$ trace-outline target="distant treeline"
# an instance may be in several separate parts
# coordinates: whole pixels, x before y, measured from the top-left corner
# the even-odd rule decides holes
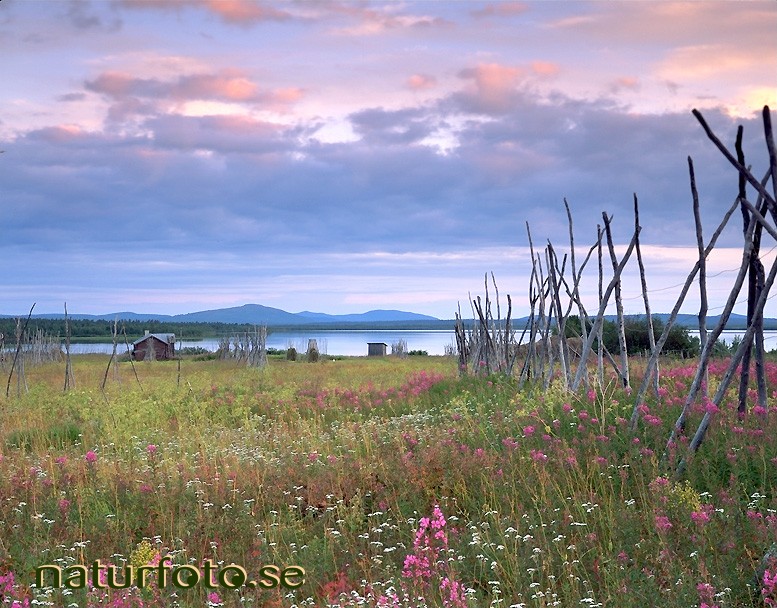
[[[124,330],[129,339],[133,340],[143,335],[147,330],[151,333],[174,333],[178,339],[193,340],[231,335],[251,331],[255,328],[256,324],[232,324],[212,322],[174,322],[151,320],[118,320],[119,335]],[[268,331],[313,331],[347,329],[353,330],[426,329],[453,330],[453,321],[408,321],[402,322],[360,323],[314,323],[301,325],[275,326],[268,327]],[[113,334],[113,321],[69,319],[71,340],[82,338],[110,340]],[[65,319],[30,318],[27,328],[28,336],[40,330],[47,334],[61,337],[65,336]],[[16,318],[0,318],[0,331],[4,336],[6,344],[15,341]],[[25,319],[20,321],[24,325]]]
[[[129,340],[133,340],[141,336],[147,331],[154,333],[170,333],[181,339],[198,339],[245,331],[253,329],[253,325],[236,325],[220,323],[182,323],[153,321],[119,320],[118,325],[119,336],[124,329]],[[81,320],[69,319],[71,339],[86,338],[99,338],[112,339],[114,325],[113,321],[97,320]],[[65,337],[65,319],[53,319],[31,318],[27,327],[28,335],[40,330],[50,335]],[[0,332],[4,334],[6,344],[15,341],[16,318],[0,318]],[[21,320],[24,326],[25,319]]]

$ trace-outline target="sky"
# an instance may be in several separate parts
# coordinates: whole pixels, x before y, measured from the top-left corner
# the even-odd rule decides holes
[[[0,314],[59,313],[102,314],[121,311],[173,314],[256,303],[296,312],[356,313],[374,309],[400,309],[451,319],[458,308],[471,317],[469,298],[484,294],[486,274],[494,273],[504,311],[510,293],[515,317],[527,314],[530,265],[527,222],[538,253],[550,242],[560,257],[570,250],[565,198],[573,215],[577,264],[595,241],[603,211],[611,215],[616,254],[622,255],[632,236],[634,194],[640,202],[641,243],[652,311],[669,311],[697,257],[687,159],[693,160],[707,240],[737,195],[737,174],[707,138],[690,110],[698,108],[717,135],[733,149],[737,126],[743,124],[746,159],[760,178],[768,165],[760,110],[777,107],[777,2],[615,2],[252,2],[241,0],[163,0],[71,1],[1,0],[0,9],[0,254],[2,260]],[[742,256],[742,218],[736,213],[708,262],[710,314],[721,309]],[[624,271],[624,308],[630,315],[644,312],[636,259]],[[585,272],[581,289],[588,309],[596,308],[598,274],[595,258]],[[698,312],[698,291],[694,288],[682,312]],[[774,241],[764,237],[764,263],[774,258]],[[777,300],[768,301],[766,316],[777,316]]]

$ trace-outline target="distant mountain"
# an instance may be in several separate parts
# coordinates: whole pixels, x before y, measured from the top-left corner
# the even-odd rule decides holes
[[[279,309],[256,304],[247,304],[242,306],[174,315],[140,314],[132,312],[119,312],[102,315],[70,314],[69,318],[80,320],[111,321],[115,319],[130,321],[151,321],[205,323],[248,324],[274,326],[293,326],[353,323],[363,324],[378,323],[399,323],[440,322],[436,317],[409,312],[394,310],[375,310],[357,314],[334,315],[305,311],[298,313],[292,313]],[[64,319],[63,313],[47,314],[34,314],[31,318],[56,319]],[[13,317],[13,315],[0,315],[0,317]]]
[[[255,304],[247,304],[242,306],[229,308],[203,311],[172,316],[169,320],[179,322],[208,322],[236,324],[277,325],[298,324],[305,321],[297,315],[275,308]]]
[[[305,311],[296,314],[298,316],[318,323],[325,322],[350,322],[359,323],[380,322],[413,321],[438,321],[439,319],[431,316],[414,313],[395,310],[373,310],[365,313],[340,315],[334,315]]]
[[[393,327],[437,329],[452,326],[454,320],[441,320],[431,316],[396,310],[373,310],[363,313],[337,315],[307,311],[292,313],[279,309],[256,304],[247,304],[242,306],[174,315],[142,314],[131,312],[119,312],[102,315],[70,314],[70,319],[104,321],[118,320],[205,323],[245,324],[289,327],[302,326],[324,327],[345,325],[362,329],[379,326],[385,328]],[[698,328],[698,316],[691,314],[678,314],[676,324],[693,330]],[[744,329],[746,325],[746,316],[732,313],[726,326],[728,330]],[[529,316],[512,320],[512,327],[519,331],[529,322]],[[764,329],[777,330],[777,319],[767,317],[764,321]],[[61,313],[47,314],[35,314],[32,318],[61,319],[65,316]],[[712,329],[718,323],[719,315],[707,316],[707,328]],[[670,315],[666,313],[657,313],[653,315],[665,323]],[[606,320],[613,321],[618,318],[614,315],[605,315]],[[469,325],[473,320],[465,318],[465,324]],[[0,315],[6,318],[16,315]],[[626,315],[632,317],[645,315]]]

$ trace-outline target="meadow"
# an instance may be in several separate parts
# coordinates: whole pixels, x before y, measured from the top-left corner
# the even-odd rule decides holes
[[[272,359],[264,370],[218,361],[149,362],[120,364],[108,374],[105,392],[100,390],[108,357],[83,355],[74,359],[75,388],[63,393],[63,363],[44,364],[26,369],[29,392],[0,399],[0,606],[20,608],[31,606],[136,608],[225,606],[510,607],[585,606],[715,608],[777,606],[777,548],[771,561],[764,558],[777,541],[777,425],[774,414],[758,407],[739,420],[734,395],[716,414],[708,437],[681,481],[671,474],[687,443],[685,435],[662,456],[695,369],[692,361],[663,361],[660,392],[647,397],[636,434],[627,429],[634,398],[613,380],[574,395],[553,384],[547,391],[500,376],[459,378],[454,360],[445,357],[359,358],[311,363]],[[306,571],[300,588],[251,589],[148,587],[120,589],[35,588],[35,569],[44,564],[156,564],[168,554],[173,564],[238,564],[253,576],[265,565],[298,565]],[[777,396],[777,363],[766,361],[771,406]],[[709,376],[712,391],[727,361],[714,360]],[[710,405],[699,403],[692,412],[688,433]],[[633,362],[632,384],[640,378],[639,361]]]

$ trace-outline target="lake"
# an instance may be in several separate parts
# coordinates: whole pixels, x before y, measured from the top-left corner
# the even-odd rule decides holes
[[[319,352],[324,354],[348,356],[367,356],[367,342],[382,342],[388,345],[387,352],[391,353],[391,345],[401,339],[406,342],[408,350],[424,350],[430,355],[444,355],[446,346],[455,344],[454,332],[443,330],[313,330],[308,332],[302,331],[287,331],[269,332],[266,347],[284,350],[292,346],[299,352],[307,352],[309,339],[316,339]],[[112,344],[98,343],[72,343],[71,354],[108,353],[112,353]],[[218,348],[220,341],[216,338],[198,340],[177,339],[176,348],[189,347],[200,347],[215,352]],[[126,352],[126,346],[120,343],[116,351],[122,353]]]
[[[406,341],[408,350],[424,350],[430,355],[444,355],[446,347],[451,346],[455,347],[455,335],[453,331],[436,330],[315,330],[310,332],[300,331],[281,331],[268,333],[267,347],[284,350],[292,346],[299,352],[307,352],[308,339],[316,339],[319,352],[331,355],[354,356],[367,356],[367,342],[382,342],[388,345],[387,353],[391,353],[391,345],[402,339]],[[72,343],[70,353],[77,354],[101,353],[110,355],[113,344],[95,343]],[[200,340],[178,340],[176,347],[200,347],[214,352],[218,349],[219,341],[215,338]],[[764,334],[766,351],[777,349],[777,330],[766,330]],[[742,337],[744,330],[727,330],[722,333],[722,340],[729,345],[736,336]],[[116,351],[123,354],[127,347],[121,343]],[[698,337],[698,331],[690,331],[690,335]]]

